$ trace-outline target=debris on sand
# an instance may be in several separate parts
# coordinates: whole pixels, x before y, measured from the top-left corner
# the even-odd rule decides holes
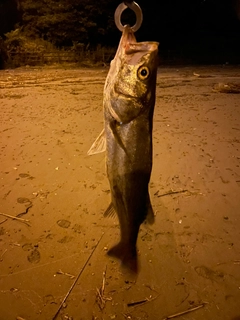
[[[204,307],[205,303],[203,303],[190,309],[186,310],[182,312],[181,312],[168,316],[162,320],[166,320],[178,317],[185,314],[192,312],[201,308]]]
[[[150,302],[156,299],[157,297],[158,299],[159,293],[157,296],[153,298],[151,295],[148,299],[147,296],[145,299],[137,301],[134,301],[130,303],[127,303],[128,308],[129,307],[132,307],[144,304],[148,302]]]
[[[1,215],[5,217],[10,218],[14,220],[17,220],[26,224],[29,226],[30,226],[29,221],[30,220],[20,218],[13,216],[3,213],[0,212],[0,216]]]
[[[93,249],[85,263],[80,271],[78,275],[71,286],[61,303],[58,309],[52,319],[53,320],[55,320],[57,317],[65,302],[70,294],[72,290],[75,286],[81,275],[85,269],[88,263],[92,256],[99,244],[104,234],[104,232],[99,239],[97,243]]]
[[[105,306],[106,301],[111,301],[112,299],[110,296],[109,298],[104,295],[105,285],[106,281],[106,277],[107,265],[104,272],[103,270],[103,276],[102,285],[100,289],[97,288],[96,291],[97,289],[97,296],[96,300],[100,309],[103,310]]]
[[[240,84],[234,84],[230,83],[226,84],[222,83],[219,83],[214,85],[212,90],[215,92],[226,93],[230,93],[239,94],[240,92]]]
[[[67,276],[71,278],[72,279],[76,278],[75,277],[74,275],[64,272],[60,269],[55,273],[58,274],[59,274]]]

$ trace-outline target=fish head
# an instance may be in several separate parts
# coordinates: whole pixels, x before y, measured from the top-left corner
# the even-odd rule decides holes
[[[105,86],[105,92],[109,92],[107,106],[110,112],[117,121],[123,123],[129,122],[147,109],[150,109],[154,107],[156,86],[156,78],[158,62],[158,42],[137,42],[133,32],[129,26],[125,26],[123,32],[114,60],[111,63],[109,74]]]

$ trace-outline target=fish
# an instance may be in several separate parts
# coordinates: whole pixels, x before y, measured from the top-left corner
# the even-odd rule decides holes
[[[149,184],[152,168],[152,155],[153,151],[152,140],[153,118],[156,90],[156,82],[158,63],[158,42],[138,42],[130,26],[126,25],[123,30],[119,45],[114,58],[111,62],[109,71],[104,86],[103,102],[104,128],[88,152],[89,155],[106,151],[106,167],[111,193],[111,202],[103,216],[109,216],[117,214],[120,227],[120,242],[108,250],[108,255],[120,260],[123,266],[134,272],[138,272],[137,238],[141,224],[146,220],[150,223],[154,223],[154,214],[149,193]]]

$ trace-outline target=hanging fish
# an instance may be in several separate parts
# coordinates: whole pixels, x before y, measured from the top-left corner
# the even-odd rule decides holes
[[[124,25],[122,36],[115,56],[111,63],[110,69],[105,83],[103,104],[105,127],[87,154],[98,153],[106,149],[106,161],[107,173],[110,185],[112,202],[106,211],[105,217],[116,212],[119,220],[121,237],[120,242],[108,251],[109,255],[120,259],[123,265],[136,272],[138,267],[136,245],[140,225],[146,220],[153,223],[154,217],[148,189],[152,166],[152,128],[156,86],[156,78],[158,62],[158,42],[137,42],[131,27]]]

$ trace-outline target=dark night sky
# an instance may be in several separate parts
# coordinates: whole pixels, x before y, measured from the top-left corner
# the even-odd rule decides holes
[[[147,27],[155,37],[158,36],[174,36],[177,34],[183,33],[186,35],[192,34],[197,31],[216,33],[227,32],[235,32],[238,28],[238,35],[240,28],[240,0],[170,0],[160,1],[136,0],[142,9],[144,19],[142,28]],[[18,20],[19,14],[17,11],[17,0],[0,0],[0,30],[1,34],[10,30],[14,27],[14,23]],[[116,4],[116,8],[122,1],[113,0],[112,3]]]
[[[5,33],[11,31],[11,29],[15,29],[14,28],[15,23],[19,20],[20,16],[20,15],[17,8],[17,2],[14,0],[0,0],[0,36],[1,36]]]
[[[204,61],[217,59],[222,63],[229,61],[232,62],[240,62],[240,0],[170,0],[160,1],[136,0],[142,9],[143,13],[143,23],[141,28],[137,33],[137,38],[139,41],[146,40],[155,40],[160,42],[160,48],[163,58],[171,58],[171,55],[176,55],[185,59],[191,59],[191,56],[198,56]],[[19,17],[17,10],[17,0],[0,0],[0,36],[14,28],[14,24],[18,21]],[[113,4],[119,5],[122,1],[113,0]],[[114,46],[118,42],[119,38],[114,38]]]
[[[182,59],[191,62],[194,55],[196,62],[207,62],[226,63],[224,62],[236,63],[240,63],[240,0],[185,0],[179,1],[175,0],[163,1],[159,1],[157,7],[151,1],[139,0],[138,2],[143,11],[144,18],[141,30],[137,33],[139,40],[156,40],[160,42],[160,52],[162,52],[163,59],[174,59],[173,56],[178,57],[180,63]]]

